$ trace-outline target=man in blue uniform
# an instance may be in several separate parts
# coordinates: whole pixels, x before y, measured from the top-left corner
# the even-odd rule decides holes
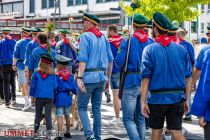
[[[71,42],[69,37],[67,35],[70,33],[67,30],[63,29],[62,29],[58,32],[60,32],[60,37],[61,41],[59,41],[56,45],[56,53],[64,56],[71,59],[70,66],[74,65],[74,63],[76,60],[76,48],[74,44],[72,43]],[[70,69],[71,71],[71,68]]]
[[[83,21],[84,30],[87,31],[81,35],[79,53],[77,59],[79,62],[79,66],[77,79],[77,83],[79,88],[78,97],[78,110],[79,114],[84,130],[85,137],[89,140],[101,140],[101,110],[102,92],[104,91],[105,83],[109,84],[109,80],[111,76],[112,70],[112,64],[113,58],[111,50],[109,43],[104,36],[97,27],[100,21],[97,16],[90,14],[84,14]],[[90,98],[91,98],[93,117],[94,121],[93,126],[93,131],[92,131],[87,113],[87,109]]]
[[[28,43],[28,44],[26,48],[26,52],[25,56],[26,54],[25,62],[24,62],[27,67],[28,67],[29,61],[30,61],[30,57],[32,53],[33,49],[34,49],[39,46],[37,36],[38,33],[41,32],[41,29],[35,27],[31,27],[33,28],[30,28],[32,37],[32,41]]]
[[[144,49],[142,59],[142,67],[141,72],[142,76],[141,93],[142,93],[141,100],[141,110],[145,117],[149,117],[149,124],[152,129],[152,140],[160,140],[162,135],[162,130],[164,123],[166,117],[167,127],[171,132],[174,140],[183,140],[185,139],[181,132],[182,126],[182,120],[183,114],[189,112],[189,106],[190,84],[191,68],[190,59],[187,50],[182,46],[171,41],[167,35],[168,30],[172,29],[172,24],[168,18],[159,12],[158,12],[153,15],[153,35],[155,39],[155,43],[149,45]],[[149,95],[147,96],[148,91],[149,91]]]
[[[115,65],[113,65],[112,75],[111,77],[111,81],[110,81],[113,97],[113,105],[116,119],[115,117],[110,123],[116,125],[120,124],[121,122],[119,114],[120,114],[120,100],[118,96],[119,90],[120,77],[120,73],[121,69]],[[119,51],[120,43],[122,42],[123,38],[121,35],[118,35],[118,30],[116,25],[110,25],[108,28],[108,33],[109,41],[113,56],[115,58],[117,55],[118,49]]]
[[[13,66],[13,68],[15,71],[17,66],[18,80],[21,90],[23,96],[25,101],[25,105],[22,110],[23,111],[25,111],[31,107],[31,104],[29,100],[29,88],[27,84],[27,78],[26,76],[28,73],[25,66],[24,62],[25,60],[25,56],[26,48],[28,44],[31,40],[30,33],[30,29],[25,27],[23,27],[21,32],[22,36],[22,39],[18,41],[17,42],[14,49]]]
[[[196,91],[194,99],[191,110],[192,115],[198,116],[199,118],[199,125],[204,128],[204,139],[206,140],[210,140],[210,94],[209,96],[210,86],[210,50],[208,50],[204,53],[204,57],[202,63],[202,69],[200,78],[197,90]]]
[[[12,100],[12,104],[13,106],[16,102],[16,90],[15,79],[16,73],[12,68],[12,61],[14,48],[16,41],[12,39],[9,35],[11,30],[9,28],[5,28],[3,29],[2,30],[3,38],[0,42],[0,61],[2,73],[3,79],[3,90],[4,94],[5,102],[6,107],[9,107],[9,103],[11,99]]]
[[[127,131],[128,135],[131,140],[145,140],[145,119],[140,110],[141,110],[140,97],[141,97],[140,93],[141,77],[140,70],[142,58],[142,54],[144,47],[154,42],[149,38],[148,39],[148,35],[144,30],[148,21],[148,19],[144,16],[140,14],[138,14],[134,16],[134,32],[132,36],[131,37],[131,44],[128,62],[128,71],[125,80],[124,88],[124,92],[122,98],[123,123]],[[117,55],[114,62],[114,65],[121,68],[123,67],[126,59],[127,50],[128,46],[128,39],[125,39],[121,44],[119,53]],[[136,118],[136,125],[134,122],[134,114],[136,115],[135,120]]]
[[[207,43],[210,44],[210,26],[207,26],[207,28],[208,32],[206,33],[207,37]]]

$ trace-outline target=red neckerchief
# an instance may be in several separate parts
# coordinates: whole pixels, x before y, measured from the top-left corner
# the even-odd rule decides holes
[[[5,39],[12,40],[11,36],[7,36],[9,37],[5,37]]]
[[[92,27],[88,29],[87,28],[86,32],[90,32],[94,34],[95,34],[95,36],[99,38],[100,36],[101,38],[102,34],[99,29],[95,27]]]
[[[137,38],[139,41],[143,43],[147,41],[148,39],[148,33],[147,33],[143,30],[138,30],[134,32],[133,36]]]
[[[171,40],[172,41],[179,44],[181,40],[179,38],[178,39],[176,35],[172,36],[169,36],[169,37]]]
[[[154,40],[159,43],[163,46],[166,47],[171,43],[171,39],[165,34],[161,35],[160,35]]]
[[[38,46],[44,49],[47,49],[49,47],[46,45],[39,44],[41,45]]]
[[[56,45],[56,41],[54,40],[50,40],[50,43],[52,47],[55,47]]]
[[[119,35],[114,35],[116,36],[112,36],[109,38],[109,42],[113,43],[116,48],[118,48],[123,39],[123,37]]]
[[[38,71],[38,72],[44,80],[45,79],[50,75],[45,73],[44,73],[40,71]]]
[[[36,38],[32,40],[35,42],[38,42],[38,38]]]
[[[61,78],[62,76],[62,80],[63,78],[66,82],[67,81],[71,74],[70,73],[67,69],[61,69],[63,70],[59,70],[56,74],[60,76]]]
[[[183,38],[179,38],[180,42],[185,41]]]
[[[63,40],[64,44],[67,44],[68,46],[69,42],[65,37]]]

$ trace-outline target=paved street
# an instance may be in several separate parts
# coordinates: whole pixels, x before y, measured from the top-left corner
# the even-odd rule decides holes
[[[4,131],[9,129],[24,130],[33,130],[34,111],[35,110],[31,109],[27,112],[22,112],[21,110],[23,106],[24,101],[22,97],[21,98],[20,93],[18,93],[17,100],[17,107],[7,108],[6,109],[4,105],[0,105],[0,140],[13,140],[30,139],[30,137],[23,137],[25,138],[19,137],[5,137],[4,135]],[[128,140],[128,138],[126,135],[125,128],[124,130],[123,125],[116,127],[103,125],[102,130],[102,137],[103,139],[108,138],[117,138],[121,140]],[[203,131],[196,123],[196,118],[194,118],[192,124],[186,124],[186,123],[182,126],[187,130],[186,139],[189,140],[202,140],[203,138]],[[114,114],[111,103],[108,104],[103,101],[102,110],[102,119],[104,123],[106,123],[110,121],[114,116]],[[71,128],[71,132],[73,137],[72,140],[85,140],[83,136],[83,132],[78,132],[80,131],[75,130],[75,126]],[[147,135],[146,139],[148,140],[150,139],[150,135],[148,132]],[[43,125],[42,124],[41,129],[45,130],[45,126]],[[91,121],[92,123],[92,118]]]

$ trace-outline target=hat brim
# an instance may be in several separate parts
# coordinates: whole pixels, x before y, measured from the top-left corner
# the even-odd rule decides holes
[[[88,20],[96,25],[100,24],[99,23],[92,19],[86,16],[82,17],[87,20]]]
[[[153,22],[160,30],[165,31],[169,31],[169,29],[166,29],[157,24],[154,20]]]

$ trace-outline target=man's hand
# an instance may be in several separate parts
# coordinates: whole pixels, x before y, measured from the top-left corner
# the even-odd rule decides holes
[[[204,121],[204,117],[200,117],[198,122],[199,126],[203,128],[203,126],[204,128],[206,124],[207,124],[205,120]]]
[[[110,82],[111,81],[107,80],[105,86],[105,91],[109,91],[109,88]]]
[[[196,84],[197,83],[193,82],[191,84],[191,91],[195,91],[196,89]]]
[[[82,80],[83,79],[77,79],[77,84],[79,88],[79,90],[83,93],[87,93],[86,89]]]
[[[149,118],[150,111],[149,108],[148,104],[144,103],[141,103],[141,111],[143,115],[147,118]]]
[[[184,104],[184,114],[186,114],[190,111],[189,102],[187,99]]]

